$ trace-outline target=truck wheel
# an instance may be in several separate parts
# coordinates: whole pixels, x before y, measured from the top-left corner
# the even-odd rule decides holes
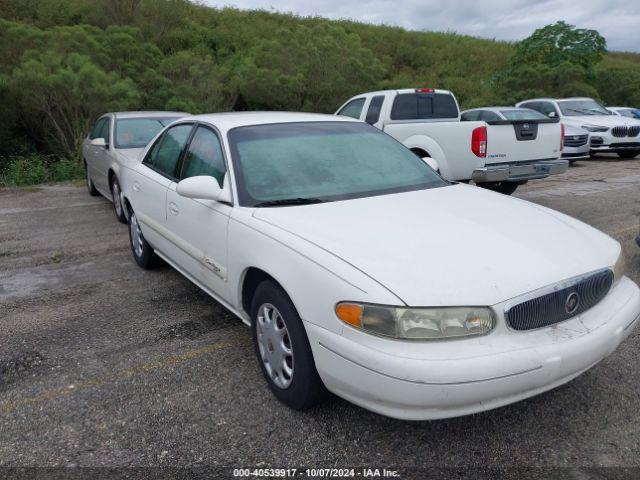
[[[640,155],[640,150],[629,150],[627,151],[623,151],[617,152],[617,154],[620,158],[625,159],[630,159],[635,158],[639,153]]]
[[[524,183],[503,181],[503,182],[490,183],[478,184],[478,186],[507,195],[510,195],[515,192],[519,185]]]

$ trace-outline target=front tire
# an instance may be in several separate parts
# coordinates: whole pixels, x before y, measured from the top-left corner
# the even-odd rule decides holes
[[[273,394],[281,401],[291,408],[297,410],[305,410],[322,402],[327,396],[327,392],[316,369],[310,345],[302,321],[288,295],[278,284],[271,280],[265,280],[257,288],[252,301],[251,312],[253,345],[263,374]]]
[[[117,177],[113,174],[110,187],[113,199],[114,212],[117,219],[120,223],[127,224],[127,219],[125,214],[121,197],[121,189]]]
[[[621,151],[617,153],[618,156],[623,159],[630,159],[635,158],[639,153],[640,155],[640,150],[629,150],[625,151]]]
[[[139,266],[145,269],[152,269],[159,263],[157,256],[151,247],[144,238],[137,219],[135,212],[131,211],[129,217],[129,235],[131,248],[134,259]]]
[[[87,189],[90,196],[97,196],[100,194],[99,193],[95,187],[90,176],[88,166],[85,160],[84,164],[85,170],[85,177]]]

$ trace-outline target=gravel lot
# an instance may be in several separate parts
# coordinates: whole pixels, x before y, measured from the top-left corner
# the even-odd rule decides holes
[[[611,356],[569,384],[534,398],[496,410],[458,419],[413,423],[384,418],[336,398],[314,411],[303,413],[288,410],[269,393],[251,349],[249,329],[167,265],[149,273],[138,268],[131,257],[126,226],[117,223],[107,200],[88,196],[85,188],[69,184],[0,191],[0,466],[172,466],[291,467],[308,466],[421,467],[528,466],[547,467],[640,466],[640,333],[636,332]],[[640,282],[640,249],[635,245],[640,209],[640,159],[623,161],[612,157],[577,163],[563,176],[527,184],[515,196],[548,206],[578,218],[612,235],[624,245],[629,277]]]

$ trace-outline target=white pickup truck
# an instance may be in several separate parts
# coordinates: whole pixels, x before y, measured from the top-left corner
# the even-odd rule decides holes
[[[557,119],[548,118],[529,120],[460,121],[460,112],[457,100],[450,91],[425,88],[370,92],[354,96],[339,108],[336,114],[360,119],[382,130],[404,144],[428,163],[446,179],[467,182],[472,180],[478,185],[508,194],[527,181],[565,172],[569,162],[560,158],[563,137],[562,126]]]

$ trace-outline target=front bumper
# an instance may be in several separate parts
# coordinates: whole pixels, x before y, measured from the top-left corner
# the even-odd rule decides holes
[[[527,162],[487,165],[483,167],[475,169],[472,174],[472,180],[476,183],[483,183],[509,181],[520,182],[536,179],[540,179],[545,178],[551,175],[560,174],[567,171],[569,163],[567,159],[557,159],[532,162]]]
[[[500,407],[546,391],[569,381],[590,368],[614,351],[631,332],[640,318],[640,289],[626,277],[619,281],[598,305],[577,317],[553,326],[526,332],[509,331],[500,312],[504,305],[495,306],[499,324],[491,334],[473,339],[431,342],[409,342],[384,339],[363,333],[348,327],[339,335],[309,323],[305,323],[319,374],[329,390],[358,405],[386,416],[410,420],[437,419],[465,415]]]
[[[614,153],[631,150],[640,150],[640,141],[637,139],[628,138],[628,139],[612,137],[592,137],[590,143],[590,149],[591,153]]]

